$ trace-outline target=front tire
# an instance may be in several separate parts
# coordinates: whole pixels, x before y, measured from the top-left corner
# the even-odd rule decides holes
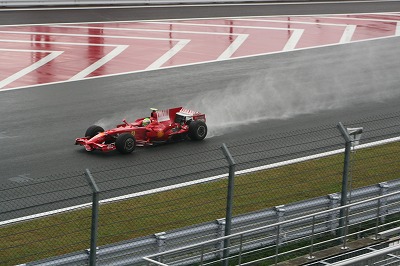
[[[207,133],[207,126],[203,121],[197,120],[196,121],[192,121],[189,125],[189,130],[188,135],[191,140],[202,140],[206,137]]]
[[[102,127],[101,127],[97,125],[93,125],[91,126],[86,130],[85,137],[90,138],[92,138],[98,134],[105,131],[104,130]]]
[[[115,143],[116,147],[116,148],[120,153],[124,154],[128,154],[133,152],[136,146],[136,141],[134,137],[134,136],[129,133],[125,133],[118,136]]]

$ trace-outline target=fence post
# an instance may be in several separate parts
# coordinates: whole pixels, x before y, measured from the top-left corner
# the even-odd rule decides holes
[[[275,206],[274,209],[276,213],[277,217],[277,222],[283,222],[285,219],[285,211],[286,213],[285,205],[277,205],[279,206]],[[278,227],[280,228],[279,229],[277,233],[279,236],[278,240],[276,244],[276,245],[280,245],[284,240],[284,236],[283,232],[284,230],[283,225]]]
[[[276,232],[275,259],[274,265],[276,265],[278,264],[279,246],[283,241],[284,237],[282,233],[283,231],[283,223],[282,225],[278,224],[276,228]],[[279,223],[284,221],[285,219],[284,215],[286,210],[285,211],[284,205],[278,205],[280,206],[275,206],[274,209],[276,213],[277,217],[277,222]]]
[[[156,239],[158,249],[158,253],[161,253],[165,251],[166,247],[166,232],[155,233],[154,235]],[[159,262],[163,263],[163,258],[162,255],[159,259]]]
[[[235,168],[236,164],[225,143],[223,143],[221,148],[228,162],[229,166],[228,188],[227,197],[226,213],[225,228],[225,236],[227,236],[231,234],[232,213],[233,207],[234,184]],[[224,266],[228,266],[229,262],[229,258],[228,260],[229,254],[229,244],[230,240],[229,238],[225,238],[224,242],[223,261],[222,265]]]
[[[378,204],[379,214],[381,223],[385,223],[385,219],[387,212],[387,203],[388,199],[387,197],[385,198],[379,199]],[[386,182],[381,182],[380,184],[379,182],[380,191],[379,195],[382,196],[387,194],[389,189],[389,184]]]
[[[217,233],[216,237],[219,238],[224,236],[224,234],[226,222],[225,218],[221,218],[216,220],[217,225],[218,225],[217,229]],[[216,249],[217,251],[216,255],[218,259],[222,258],[223,256],[223,249],[224,241],[218,241],[216,244]]]
[[[337,211],[334,211],[328,214],[327,228],[330,229],[332,234],[335,235],[335,231],[337,227]],[[329,205],[328,207],[329,209],[333,209],[339,206],[338,204],[339,200],[339,195],[336,193],[332,194],[329,194],[328,197],[329,201]]]
[[[347,204],[348,190],[348,177],[350,162],[350,156],[352,145],[352,143],[354,147],[358,142],[361,136],[363,129],[361,128],[350,128],[346,129],[340,121],[337,126],[345,141],[345,152],[343,172],[342,183],[341,197],[340,206],[344,206]],[[341,242],[343,243],[343,237],[345,237],[345,230],[344,226],[345,224],[344,220],[346,215],[346,208],[342,208],[340,211],[339,224],[338,231]]]
[[[96,265],[96,261],[97,238],[98,218],[99,214],[99,195],[100,191],[89,169],[86,169],[85,176],[93,192],[92,193],[92,209],[91,230],[91,239],[89,257],[89,266],[94,266]]]

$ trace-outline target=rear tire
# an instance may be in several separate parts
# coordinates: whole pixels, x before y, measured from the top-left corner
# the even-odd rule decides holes
[[[189,125],[189,130],[188,135],[191,140],[202,140],[206,137],[207,133],[207,126],[203,121],[197,120],[196,121],[192,121]]]
[[[136,146],[136,141],[134,137],[134,136],[129,133],[125,133],[118,136],[115,143],[116,147],[116,148],[120,153],[124,154],[128,154],[133,152]]]
[[[85,137],[89,138],[93,138],[95,136],[99,133],[104,132],[104,129],[102,127],[95,125],[90,126],[87,130],[86,129]]]

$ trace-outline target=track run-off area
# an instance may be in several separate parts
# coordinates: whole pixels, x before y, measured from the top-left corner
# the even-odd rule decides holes
[[[282,52],[385,38],[400,36],[400,12],[383,13],[352,14],[334,15],[246,17],[237,18],[199,19],[109,22],[91,23],[72,23],[0,26],[0,61],[2,62],[0,74],[0,90],[7,90],[52,83],[74,81],[92,77],[99,77],[188,65]]]

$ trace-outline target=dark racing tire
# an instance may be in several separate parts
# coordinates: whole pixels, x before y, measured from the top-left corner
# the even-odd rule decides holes
[[[136,146],[136,141],[134,136],[129,133],[125,133],[118,136],[115,143],[116,147],[116,148],[120,153],[124,154],[128,154],[133,152]]]
[[[85,137],[92,138],[98,134],[99,133],[104,132],[104,129],[102,127],[95,125],[90,126],[86,131],[85,136]]]
[[[191,140],[202,140],[206,137],[207,133],[207,126],[203,121],[197,120],[196,121],[192,121],[189,125],[189,128],[188,135]]]

